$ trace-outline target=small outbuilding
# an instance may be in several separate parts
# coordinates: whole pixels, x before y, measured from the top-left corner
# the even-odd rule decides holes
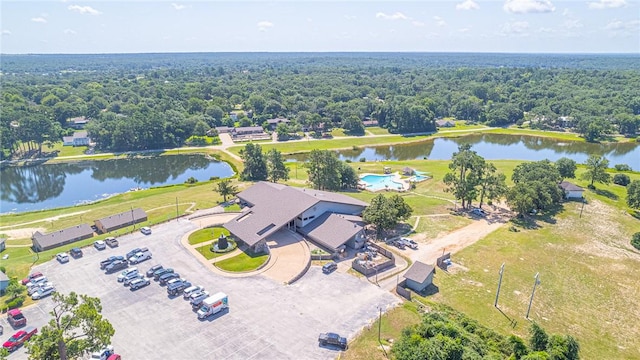
[[[437,127],[455,127],[455,123],[453,121],[449,120],[445,120],[441,119],[442,120],[437,120],[436,123]]]
[[[413,168],[408,167],[404,167],[403,169],[403,173],[405,176],[409,176],[414,175],[415,171]]]
[[[10,280],[9,278],[4,272],[0,271],[0,294],[4,294],[5,291],[8,285]]]
[[[565,198],[570,199],[579,199],[583,198],[583,194],[584,190],[583,188],[567,181],[563,181],[558,185],[563,189],[565,196]]]
[[[406,286],[419,293],[423,292],[428,286],[432,284],[435,272],[435,268],[431,265],[426,264],[419,261],[416,261],[403,276],[406,280]]]

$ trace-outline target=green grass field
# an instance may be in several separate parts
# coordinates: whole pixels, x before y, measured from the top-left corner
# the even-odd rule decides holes
[[[190,234],[188,241],[190,245],[198,244],[203,242],[215,240],[219,238],[222,233],[226,236],[230,236],[229,231],[222,227],[212,227],[210,228],[206,228],[198,230]]]
[[[265,253],[255,253],[249,250],[246,250],[233,257],[216,262],[214,265],[219,268],[226,271],[233,272],[246,272],[254,270],[258,268],[265,263],[269,259],[269,255]]]
[[[210,248],[211,245],[206,245],[198,247],[194,249],[201,254],[208,260],[209,260],[228,254],[226,253],[219,253],[211,251]]]

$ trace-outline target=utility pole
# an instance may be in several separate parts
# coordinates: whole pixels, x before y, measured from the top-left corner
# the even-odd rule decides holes
[[[539,271],[535,276],[535,280],[531,296],[527,312],[526,317],[526,319],[529,319],[529,314],[531,309],[532,303],[537,285],[540,284],[539,275]]]
[[[378,340],[381,345],[381,318],[382,310],[380,306],[379,309],[379,318],[378,335]]]
[[[505,263],[502,263],[499,273],[499,281],[497,289],[496,296],[494,304],[494,307],[498,308],[497,307],[498,299],[501,287],[501,281],[502,283],[504,269]]]
[[[133,209],[131,206],[132,222],[132,226],[134,230],[135,228],[135,221]]]
[[[583,211],[585,203],[585,200],[583,196],[582,201],[582,205],[580,213],[579,218],[581,218]]]

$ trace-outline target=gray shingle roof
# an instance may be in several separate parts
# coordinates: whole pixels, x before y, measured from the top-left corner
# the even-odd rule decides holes
[[[566,191],[583,191],[585,190],[581,187],[567,181],[562,181],[559,185],[560,187]]]
[[[42,248],[46,248],[52,246],[58,245],[74,239],[79,239],[83,237],[87,237],[93,234],[93,229],[89,225],[85,223],[50,233],[47,234],[43,234],[38,231],[34,233],[32,239],[38,243]]]
[[[435,272],[435,268],[431,265],[426,264],[419,261],[415,261],[409,269],[403,276],[406,279],[412,280],[416,282],[421,283],[425,282],[431,273]]]
[[[132,218],[136,222],[147,218],[147,214],[142,208],[137,208],[132,210],[113,215],[97,220],[95,221],[100,223],[107,229],[118,228],[125,224],[132,224]]]
[[[8,276],[3,272],[0,271],[0,282],[4,281],[8,281],[10,280]]]
[[[345,243],[363,229],[362,227],[346,219],[342,215],[327,212],[322,215],[301,229],[300,232],[330,249],[336,249]]]

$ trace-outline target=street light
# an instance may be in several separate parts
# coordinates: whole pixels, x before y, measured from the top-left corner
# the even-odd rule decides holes
[[[535,278],[534,284],[530,300],[526,316],[527,319],[529,319],[529,314],[531,309],[532,303],[537,285],[540,284],[539,276],[539,272],[535,275],[534,279]]]

